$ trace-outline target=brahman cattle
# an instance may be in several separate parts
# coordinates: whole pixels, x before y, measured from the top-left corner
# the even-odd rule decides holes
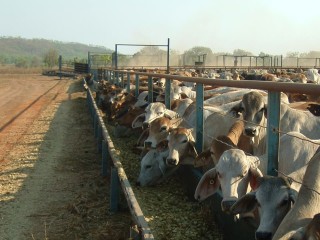
[[[254,146],[254,155],[261,155],[265,153],[266,145],[266,137],[267,115],[267,103],[265,97],[256,91],[252,91],[244,95],[242,101],[236,106],[231,110],[233,110],[242,114],[245,121],[245,126],[244,133],[248,136],[253,138]],[[320,119],[314,116],[308,111],[301,111],[290,108],[287,104],[281,104],[280,119],[280,131],[284,132],[295,131],[300,132],[308,137],[315,139],[320,138]]]
[[[257,183],[257,189],[254,191],[246,194],[237,200],[232,206],[229,210],[234,214],[244,214],[248,213],[253,212],[257,209],[260,217],[260,222],[255,234],[257,240],[271,240],[273,235],[281,222],[285,216],[291,208],[295,201],[297,196],[297,191],[291,188],[291,181],[284,177],[277,177],[265,176],[258,178]]]
[[[320,205],[320,151],[317,154],[313,156],[308,165],[295,203],[291,209],[282,221],[274,235],[273,240],[279,240],[296,239],[291,237],[298,236],[297,232],[301,231],[301,228],[306,228],[310,222],[311,222],[315,215],[319,213]]]
[[[223,198],[221,205],[223,210],[229,211],[230,207],[235,203],[237,199],[245,194],[250,190],[249,184],[254,191],[258,187],[257,180],[262,174],[267,175],[267,155],[259,157],[246,155],[246,153],[239,149],[229,149],[222,154],[215,167],[206,172],[202,177],[199,182],[195,192],[195,198],[201,201],[214,194],[221,186]],[[312,141],[298,132],[291,132],[287,135],[283,135],[280,139],[279,161],[278,166],[278,171],[285,174],[291,174],[298,172],[294,177],[302,179],[305,169],[303,169],[319,148],[320,140],[314,140]],[[294,185],[295,190],[299,190],[300,185]]]

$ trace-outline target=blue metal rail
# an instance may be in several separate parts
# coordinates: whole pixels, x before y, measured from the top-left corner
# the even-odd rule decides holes
[[[129,181],[127,177],[118,155],[105,125],[102,117],[97,106],[90,90],[87,86],[84,79],[84,85],[87,91],[87,102],[90,114],[93,120],[94,135],[97,139],[98,149],[102,154],[102,176],[106,176],[110,175],[111,179],[110,188],[110,211],[115,213],[118,209],[119,201],[120,186],[121,186],[129,207],[131,213],[134,219],[134,221],[137,225],[140,232],[139,233],[138,239],[150,240],[154,239],[153,235],[141,209],[136,199]]]

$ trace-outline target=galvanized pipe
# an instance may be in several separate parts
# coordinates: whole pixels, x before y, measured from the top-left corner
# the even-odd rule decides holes
[[[196,77],[187,77],[175,75],[163,74],[154,73],[136,72],[137,75],[151,76],[161,78],[174,79],[182,81],[190,82],[201,83],[205,85],[219,86],[223,86],[243,88],[248,88],[264,90],[272,91],[277,92],[299,93],[310,94],[320,94],[320,85],[313,84],[293,83],[276,82],[272,82],[253,80],[243,80],[237,81],[233,80],[211,79]]]

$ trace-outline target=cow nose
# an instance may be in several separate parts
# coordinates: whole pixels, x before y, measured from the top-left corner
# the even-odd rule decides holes
[[[256,129],[252,128],[246,128],[245,130],[245,134],[248,136],[255,136],[256,133]]]
[[[232,206],[236,201],[237,200],[223,200],[221,203],[222,212],[223,211],[227,213],[230,213],[230,209]]]
[[[271,240],[272,238],[272,233],[270,232],[256,232],[255,236],[256,240]]]
[[[143,128],[145,129],[149,128],[150,124],[147,122],[143,122]]]
[[[176,165],[174,166],[178,165],[178,160],[176,159],[171,158],[167,158],[166,162],[167,162],[168,165]]]

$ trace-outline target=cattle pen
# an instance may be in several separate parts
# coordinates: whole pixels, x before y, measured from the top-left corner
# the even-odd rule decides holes
[[[216,79],[217,80],[194,77],[186,77],[174,75],[142,72],[130,72],[122,70],[107,69],[105,75],[107,81],[125,87],[129,90],[130,82],[134,81],[136,88],[135,96],[138,96],[139,80],[142,75],[148,78],[148,99],[149,103],[153,101],[153,89],[152,78],[165,78],[165,106],[170,109],[170,86],[173,79],[177,80],[196,83],[196,109],[197,113],[196,130],[196,148],[200,153],[203,149],[203,141],[204,133],[203,124],[204,92],[204,85],[217,86],[223,86],[241,88],[248,88],[268,91],[268,116],[267,135],[268,175],[277,176],[279,143],[279,137],[281,132],[279,127],[280,100],[282,91],[290,93],[320,94],[320,86],[294,83],[284,83],[266,82],[250,80],[233,81]],[[151,229],[135,196],[130,183],[109,134],[99,110],[95,102],[94,97],[91,91],[84,82],[87,92],[87,100],[91,115],[93,120],[94,134],[97,139],[99,151],[102,153],[102,176],[110,175],[111,179],[111,194],[110,201],[111,211],[116,212],[119,199],[119,186],[121,186],[123,192],[137,228],[138,234],[132,238],[139,239],[155,239]],[[224,220],[229,222],[223,227],[222,231],[224,235],[224,239],[254,239],[253,229],[243,229],[249,233],[233,232],[239,230],[239,225],[235,227],[230,226],[232,219],[216,209],[220,208],[219,202],[215,208],[215,213],[222,214],[218,219],[219,225],[223,225]],[[194,184],[201,177],[201,173],[193,169],[187,169],[188,174],[193,174],[193,179],[190,184]],[[215,203],[219,198],[219,194],[215,194]],[[133,73],[136,79],[129,78]],[[241,224],[242,229],[244,224],[240,222],[233,225]]]

